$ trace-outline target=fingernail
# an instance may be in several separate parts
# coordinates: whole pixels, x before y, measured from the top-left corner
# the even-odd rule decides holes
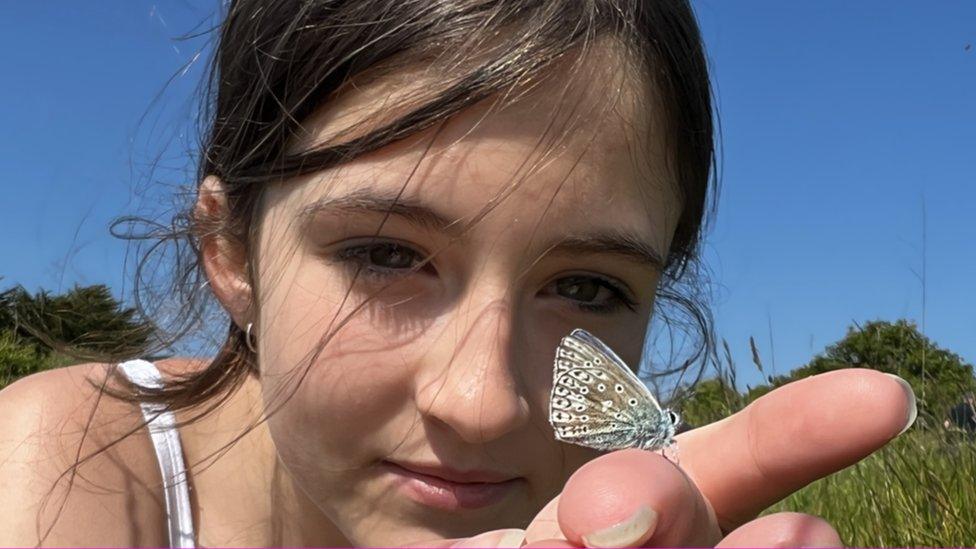
[[[623,547],[634,546],[644,542],[654,533],[658,520],[658,516],[656,512],[646,505],[641,505],[630,518],[612,526],[582,537],[585,547]]]
[[[917,405],[914,391],[909,383],[902,378],[893,374],[887,373],[886,374],[900,383],[906,394],[908,401],[908,410],[906,423],[904,427],[896,436],[899,436],[908,430],[914,423],[917,417]]]

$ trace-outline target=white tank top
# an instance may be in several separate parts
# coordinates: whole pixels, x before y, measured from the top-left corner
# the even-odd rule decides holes
[[[183,548],[194,548],[194,534],[184,458],[178,430],[174,428],[175,418],[172,412],[162,410],[162,406],[150,403],[140,403],[144,418],[148,421],[150,435],[157,457],[164,484],[164,493],[168,524],[170,547]],[[162,383],[161,374],[153,363],[138,359],[120,363],[119,366],[130,380],[144,387],[160,387]]]

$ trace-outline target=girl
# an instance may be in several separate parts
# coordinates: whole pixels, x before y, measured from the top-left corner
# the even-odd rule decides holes
[[[194,204],[175,224],[196,260],[176,278],[193,290],[211,292],[227,315],[227,337],[213,359],[87,364],[28,377],[0,394],[0,540],[4,545],[369,546],[414,544],[475,546],[836,545],[840,540],[828,524],[800,513],[756,517],[765,507],[807,483],[857,461],[901,432],[913,417],[914,401],[903,382],[871,371],[848,371],[814,378],[773,392],[736,416],[680,435],[681,466],[645,450],[601,453],[555,441],[547,419],[554,347],[574,327],[591,331],[636,365],[654,310],[681,312],[701,329],[701,345],[689,362],[709,357],[708,317],[688,289],[712,190],[713,128],[708,76],[699,33],[690,6],[682,0],[428,0],[277,1],[237,0],[229,5],[219,31]]]

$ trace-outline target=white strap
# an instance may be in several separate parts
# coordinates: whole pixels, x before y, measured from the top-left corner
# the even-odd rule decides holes
[[[169,531],[170,547],[191,548],[195,547],[191,509],[184,459],[178,430],[174,428],[175,418],[172,412],[164,411],[164,406],[152,403],[140,403],[143,415],[148,423],[149,431],[157,456],[161,474],[164,481],[164,492]],[[144,387],[162,387],[161,375],[155,365],[150,362],[136,359],[118,364],[130,380]]]

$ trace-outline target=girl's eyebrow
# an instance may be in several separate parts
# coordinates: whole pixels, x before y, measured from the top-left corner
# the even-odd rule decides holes
[[[662,272],[665,267],[665,261],[662,255],[655,249],[636,236],[616,231],[607,231],[572,236],[560,239],[546,249],[546,254],[571,255],[596,254],[613,255],[655,268]]]
[[[396,216],[421,227],[440,232],[453,232],[452,228],[460,228],[457,221],[428,207],[401,196],[383,196],[369,190],[358,190],[343,196],[333,197],[324,197],[302,207],[298,215],[300,227],[304,229],[317,215],[323,212],[344,213],[370,213]]]

